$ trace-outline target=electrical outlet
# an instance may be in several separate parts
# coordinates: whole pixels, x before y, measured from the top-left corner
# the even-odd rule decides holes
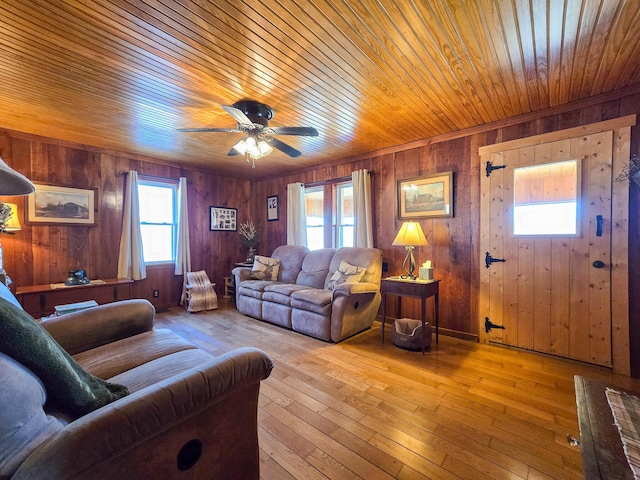
[[[386,262],[382,262],[382,272],[388,272],[388,263]]]
[[[159,290],[153,290],[153,297],[155,298],[159,297]]]

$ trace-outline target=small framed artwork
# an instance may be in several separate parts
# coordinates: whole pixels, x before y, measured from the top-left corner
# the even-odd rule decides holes
[[[267,196],[267,221],[275,221],[279,220],[279,210],[278,212],[279,204],[279,198],[277,194],[273,196]]]
[[[27,196],[27,203],[25,223],[35,225],[66,225],[73,226],[77,225],[90,226],[96,225],[97,205],[97,188],[80,188],[41,184],[36,184],[35,194]]]
[[[210,209],[210,231],[237,231],[237,208],[231,208],[211,206]]]
[[[432,175],[402,180],[399,180],[397,185],[398,203],[398,215],[400,219],[424,218],[429,217],[453,217],[453,172],[445,172]]]

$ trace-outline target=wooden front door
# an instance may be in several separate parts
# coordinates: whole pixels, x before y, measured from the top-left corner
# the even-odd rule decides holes
[[[612,173],[613,132],[607,131],[599,133],[520,147],[491,153],[482,157],[483,167],[489,162],[492,167],[505,167],[491,170],[490,175],[482,168],[481,193],[481,244],[480,327],[482,340],[508,345],[606,366],[612,366],[611,287]],[[528,231],[529,217],[518,217],[524,207],[542,208],[541,226],[551,228],[540,235]],[[575,202],[576,233],[566,232],[562,229],[567,222],[565,217],[554,227],[561,210],[570,205],[572,196]],[[529,169],[539,175],[527,180]],[[575,175],[573,182],[567,172],[573,168]]]

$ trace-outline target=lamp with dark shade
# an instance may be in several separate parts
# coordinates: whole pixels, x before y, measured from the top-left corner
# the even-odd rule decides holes
[[[428,242],[419,223],[411,221],[407,222],[404,222],[392,243],[395,246],[404,246],[407,251],[407,254],[403,262],[403,268],[407,274],[402,276],[415,280],[416,276],[414,275],[415,265],[415,259],[413,253],[415,246],[427,246]]]
[[[35,185],[26,177],[10,167],[0,157],[0,195],[15,196],[21,196],[28,195],[35,192]],[[11,214],[4,222],[2,226],[2,233],[13,233],[21,228],[16,205],[12,203],[6,203],[2,202],[2,204],[10,208]],[[2,256],[2,246],[0,242],[0,282],[8,285],[12,282],[4,270]]]
[[[35,185],[26,177],[10,167],[0,158],[0,195],[18,196],[27,195],[35,192]]]

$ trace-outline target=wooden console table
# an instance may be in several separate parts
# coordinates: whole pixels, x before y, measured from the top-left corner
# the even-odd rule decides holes
[[[422,352],[424,355],[426,340],[426,331],[425,327],[426,319],[426,300],[430,297],[434,296],[434,319],[436,338],[436,344],[438,343],[439,325],[439,319],[438,315],[439,307],[439,280],[424,281],[420,280],[413,281],[408,279],[394,278],[385,278],[381,280],[381,287],[382,301],[381,305],[382,325],[382,343],[384,343],[386,312],[386,299],[387,295],[398,295],[398,301],[396,319],[401,315],[401,301],[402,297],[421,298],[421,316],[423,337],[422,348]]]
[[[614,423],[612,411],[606,396],[606,385],[600,382],[576,375],[574,379],[576,394],[577,411],[580,429],[580,438],[583,462],[583,468],[586,480],[602,479],[633,480],[634,476],[626,458],[618,429]],[[616,387],[612,387],[619,391],[623,390]]]
[[[127,279],[106,279],[99,283],[92,283],[84,285],[70,286],[62,286],[55,288],[52,284],[18,287],[16,291],[16,297],[25,310],[36,319],[52,314],[55,306],[91,300],[95,300],[98,304],[102,304],[131,298],[131,285],[134,281]]]

